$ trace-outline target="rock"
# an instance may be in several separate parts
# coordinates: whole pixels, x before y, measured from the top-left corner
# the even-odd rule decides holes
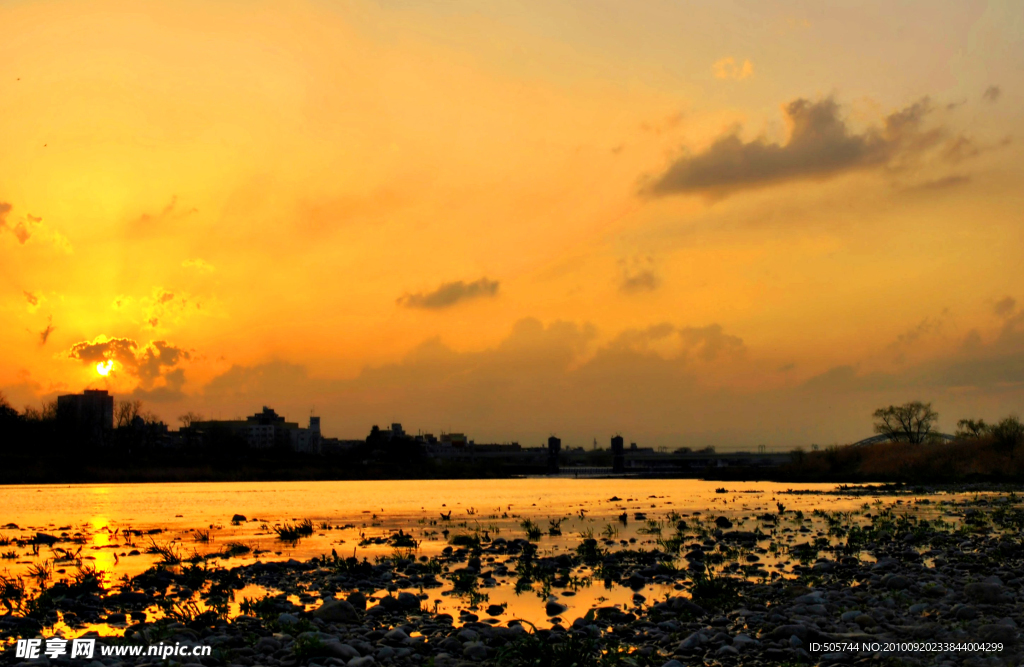
[[[739,650],[735,646],[729,645],[723,645],[716,650],[716,655],[721,656],[732,656],[739,655]]]
[[[726,517],[720,516],[715,519],[715,523],[718,528],[724,529],[728,529],[733,527],[733,523]]]
[[[913,582],[910,578],[902,575],[891,575],[883,578],[883,582],[886,586],[888,588],[892,590],[903,590],[909,588]]]
[[[732,639],[732,644],[741,650],[756,646],[757,646],[761,643],[757,640],[752,638],[745,634],[740,633]]]
[[[333,657],[347,661],[355,658],[360,657],[360,653],[354,648],[348,644],[337,642],[326,642],[324,645],[324,652]]]
[[[411,642],[411,639],[407,633],[400,628],[396,628],[389,631],[385,634],[384,639],[390,642],[407,644]]]
[[[986,604],[995,604],[1012,601],[1012,598],[1004,589],[1001,584],[991,583],[971,583],[964,587],[964,595],[973,601]]]
[[[699,647],[711,637],[704,631],[697,631],[686,637],[679,645],[679,650],[687,650]]]
[[[862,613],[858,610],[853,610],[845,612],[841,615],[841,620],[845,622],[855,622],[855,619]]]
[[[296,625],[299,621],[298,617],[290,613],[281,613],[278,618],[278,623],[281,625]]]
[[[467,628],[459,632],[457,636],[459,641],[465,643],[474,642],[479,640],[479,633],[474,630]]]
[[[861,613],[854,618],[854,622],[858,625],[863,628],[870,628],[875,627],[877,623],[874,618],[866,614]]]
[[[784,639],[795,636],[804,641],[808,641],[816,638],[820,635],[820,631],[816,628],[812,628],[804,625],[796,624],[787,624],[776,627],[770,634],[770,637],[775,640]]]
[[[491,616],[499,616],[505,612],[505,607],[497,604],[490,604],[486,609],[486,613]]]
[[[487,646],[483,643],[478,641],[476,642],[470,642],[464,645],[463,650],[463,656],[471,660],[478,661],[486,660],[487,654]]]
[[[236,525],[247,521],[247,519],[244,515],[238,514],[234,514],[231,520],[231,523]]]
[[[684,667],[683,663],[679,662],[678,660],[672,659],[662,665],[662,667]]]
[[[1018,632],[1016,628],[1000,623],[983,625],[978,628],[977,633],[978,639],[984,642],[999,642],[1005,645],[1016,644]]]
[[[367,600],[366,596],[361,592],[357,590],[348,595],[346,599],[355,609],[362,611],[366,611]]]
[[[959,620],[972,620],[978,617],[979,613],[978,610],[971,606],[967,605],[955,605],[951,610],[953,617]]]
[[[399,607],[406,610],[416,610],[420,609],[421,605],[420,599],[415,594],[408,592],[400,592],[398,595],[397,600]]]
[[[347,667],[370,667],[375,664],[375,659],[371,656],[366,656],[364,657],[359,657],[351,659],[347,663]]]
[[[568,606],[554,600],[549,600],[545,606],[545,611],[548,617],[561,615],[563,613],[568,610]]]
[[[318,608],[311,613],[314,617],[327,622],[333,622],[356,623],[360,622],[359,614],[353,605],[346,600],[342,600],[333,599],[325,602]]]

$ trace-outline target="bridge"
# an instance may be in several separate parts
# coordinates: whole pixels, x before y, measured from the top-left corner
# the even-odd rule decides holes
[[[889,442],[893,441],[891,436],[882,434],[870,437],[851,444],[852,447],[860,447]],[[934,440],[939,440],[947,442],[958,439],[953,435],[941,433],[930,433],[927,438]]]

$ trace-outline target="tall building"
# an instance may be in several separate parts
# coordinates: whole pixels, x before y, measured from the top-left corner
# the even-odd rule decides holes
[[[613,460],[613,473],[625,473],[624,443],[624,439],[620,435],[616,435],[611,440],[611,448]]]
[[[548,440],[548,472],[556,475],[559,471],[559,457],[561,450],[561,440],[554,436],[550,436]]]
[[[57,401],[57,422],[62,431],[71,437],[83,437],[97,444],[102,443],[113,428],[114,405],[113,398],[106,390],[87,390],[83,394],[59,395]]]

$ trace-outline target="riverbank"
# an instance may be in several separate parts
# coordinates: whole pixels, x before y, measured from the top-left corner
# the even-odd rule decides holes
[[[520,529],[495,531],[464,521],[443,520],[444,539],[430,548],[411,528],[381,532],[377,556],[359,559],[329,552],[314,558],[233,562],[228,543],[191,556],[153,539],[161,562],[120,582],[104,581],[80,569],[74,576],[26,593],[15,612],[0,618],[0,630],[8,637],[92,635],[108,645],[169,643],[212,646],[212,655],[197,661],[207,665],[425,665],[465,664],[540,665],[682,664],[763,665],[806,663],[960,665],[1019,664],[1019,628],[1023,624],[1024,502],[1012,493],[865,498],[838,510],[817,509],[827,497],[816,493],[775,494],[771,510],[735,490],[717,494],[705,511],[676,512],[666,500],[638,503],[636,499],[608,499],[608,511],[623,511],[622,534],[582,529],[570,534],[565,520],[543,526],[526,518],[508,520]],[[20,663],[8,647],[3,664]],[[379,540],[363,530],[367,544]],[[126,664],[152,662],[121,658]]]

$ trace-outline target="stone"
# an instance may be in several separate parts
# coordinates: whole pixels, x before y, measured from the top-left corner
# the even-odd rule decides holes
[[[487,648],[484,643],[477,641],[465,644],[463,648],[463,656],[471,660],[480,661],[487,659]]]
[[[375,664],[375,659],[371,656],[366,656],[364,657],[360,657],[354,658],[348,661],[347,667],[370,667]]]
[[[978,628],[977,633],[978,639],[984,642],[998,642],[1006,645],[1015,644],[1017,641],[1018,632],[1016,628],[1000,623],[982,625]]]
[[[1001,584],[991,583],[971,583],[964,587],[964,595],[973,601],[986,604],[995,604],[1012,601],[1012,598],[1007,593]]]
[[[346,600],[331,599],[325,602],[318,608],[311,613],[314,617],[327,622],[359,623],[360,619],[359,614],[353,605]]]
[[[883,578],[883,583],[891,590],[904,590],[912,586],[913,580],[903,575],[892,575],[887,577]]]
[[[326,642],[324,645],[324,652],[333,657],[348,661],[354,658],[360,657],[360,653],[351,645],[339,642]]]
[[[757,646],[761,643],[758,640],[754,639],[747,635],[742,633],[735,636],[732,641],[733,645],[741,650]]]
[[[406,610],[416,610],[420,608],[421,602],[418,596],[409,592],[399,592],[397,599],[399,607]]]
[[[400,628],[396,628],[386,632],[384,639],[390,642],[401,643],[410,643],[411,639],[407,633]]]
[[[554,600],[549,600],[545,606],[545,612],[549,617],[561,615],[563,613],[568,610],[568,606]]]
[[[366,611],[367,599],[363,593],[357,590],[348,595],[346,599],[355,609],[362,611]]]

